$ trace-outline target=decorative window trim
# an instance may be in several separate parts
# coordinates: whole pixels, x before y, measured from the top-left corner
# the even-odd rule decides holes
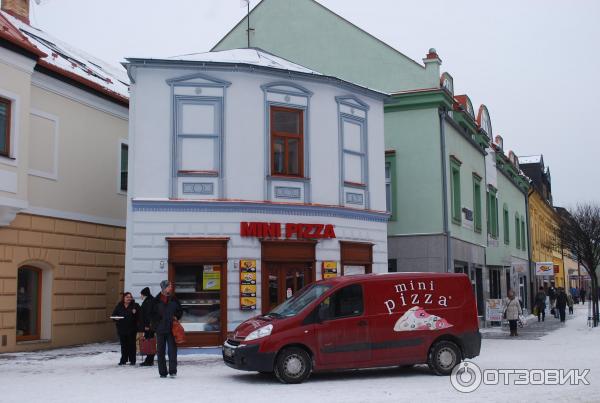
[[[337,105],[338,119],[339,170],[340,174],[339,202],[343,206],[347,201],[344,191],[346,187],[364,189],[364,208],[368,209],[370,205],[369,180],[369,163],[368,132],[368,117],[369,105],[354,95],[335,96]],[[361,152],[358,153],[352,150],[348,150],[344,148],[344,122],[347,121],[353,124],[358,124],[361,128]],[[361,183],[346,182],[345,177],[344,156],[347,154],[358,155],[362,160],[361,168],[362,174],[362,179]],[[342,110],[343,107],[349,107],[351,113],[347,113]],[[355,109],[361,113],[354,113]]]
[[[129,187],[129,173],[127,167],[127,190],[123,190],[121,185],[122,185],[121,181],[122,177],[121,165],[122,153],[122,145],[126,145],[128,149],[128,140],[121,138],[118,142],[118,151],[117,155],[119,156],[117,163],[117,193],[123,195],[127,195]],[[129,148],[128,150],[128,161],[129,159]]]
[[[59,153],[59,132],[60,120],[58,116],[34,108],[30,108],[30,115],[36,116],[54,122],[54,147],[53,154],[54,164],[52,172],[46,172],[33,169],[29,168],[27,173],[30,175],[52,180],[57,181],[58,179]]]
[[[310,177],[311,170],[309,150],[310,150],[310,102],[313,92],[294,82],[286,81],[275,81],[261,85],[264,101],[264,147],[265,159],[264,163],[265,187],[264,194],[265,200],[271,200],[275,196],[272,192],[274,182],[298,181],[303,182],[303,187],[304,203],[311,203],[311,186]],[[303,138],[302,157],[303,175],[299,176],[289,176],[276,174],[272,174],[271,170],[272,166],[271,155],[271,107],[278,107],[294,109],[302,111]],[[286,96],[283,100],[275,101],[269,99],[269,94],[277,94]],[[305,104],[300,104],[292,101],[291,96],[305,99]]]
[[[459,225],[462,221],[462,204],[461,189],[460,170],[461,162],[451,157],[450,160],[450,185],[451,195],[450,193],[451,201],[451,212],[452,222]],[[458,176],[458,182],[455,181],[455,172]]]
[[[179,193],[179,178],[188,176],[205,177],[218,177],[218,193],[217,197],[222,198],[225,196],[223,182],[225,173],[224,169],[225,141],[226,130],[225,121],[226,90],[231,84],[231,82],[213,77],[203,73],[194,73],[166,80],[166,84],[170,86],[171,108],[171,171],[171,196],[176,198]],[[178,131],[179,119],[179,112],[177,107],[180,100],[198,101],[200,103],[217,103],[219,116],[217,121],[219,125],[216,138],[218,143],[216,154],[217,167],[217,171],[183,171],[183,176],[179,168],[178,153],[179,145],[179,135]],[[216,88],[222,88],[222,96],[203,96],[200,91],[197,96],[187,95],[176,95],[175,92],[177,87]],[[192,80],[203,80],[203,82],[195,82]]]
[[[276,176],[284,178],[304,178],[304,165],[305,161],[304,152],[304,109],[284,107],[271,105],[269,111],[270,124],[269,125],[270,131],[269,135],[270,139],[270,157],[269,159],[271,164],[270,171],[271,176]],[[274,136],[295,139],[299,142],[298,153],[298,174],[282,173],[281,172],[275,173],[274,168],[275,161],[273,157],[275,152],[274,147]],[[273,111],[283,111],[301,114],[300,115],[300,126],[298,134],[285,133],[279,132],[277,133],[272,130],[273,118]],[[284,147],[284,168],[287,172],[287,162],[288,151],[287,147]]]

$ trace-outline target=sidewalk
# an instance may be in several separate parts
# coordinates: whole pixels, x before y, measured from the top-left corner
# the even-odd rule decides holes
[[[519,327],[517,331],[518,335],[517,337],[511,337],[509,332],[508,323],[503,321],[503,327],[493,327],[480,329],[483,339],[499,339],[522,340],[536,340],[549,333],[564,326],[568,326],[568,322],[576,316],[578,310],[584,310],[584,305],[574,305],[574,314],[569,315],[567,307],[566,321],[565,324],[561,324],[560,319],[553,317],[550,313],[549,309],[547,309],[545,321],[539,323],[536,316],[530,315],[527,318],[527,324],[523,328]],[[587,304],[585,308],[587,311]]]

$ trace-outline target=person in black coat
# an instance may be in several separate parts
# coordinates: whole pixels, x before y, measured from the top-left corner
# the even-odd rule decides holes
[[[151,293],[149,288],[145,287],[141,292],[141,294],[143,301],[141,305],[141,315],[139,316],[140,322],[139,330],[144,333],[144,339],[152,339],[156,336],[154,332],[151,328],[152,312],[155,300]],[[153,366],[155,354],[151,354],[146,356],[145,360],[139,366]]]
[[[177,372],[177,346],[172,331],[173,319],[180,320],[183,314],[182,306],[173,294],[173,286],[169,281],[165,280],[160,283],[161,291],[155,298],[155,302],[153,305],[151,327],[156,333],[157,341],[157,354],[159,374],[161,378],[165,378],[168,374],[172,377],[176,376]],[[168,348],[169,364],[167,369],[166,356],[167,347]]]
[[[556,306],[558,310],[560,318],[560,321],[564,323],[566,319],[566,315],[567,297],[565,292],[563,288],[559,288],[559,290],[556,299]]]
[[[136,338],[138,326],[138,317],[140,308],[138,304],[134,302],[131,292],[125,292],[121,300],[114,309],[112,315],[114,317],[120,317],[117,319],[113,319],[116,323],[116,327],[120,342],[121,348],[121,357],[119,365],[124,365],[129,361],[130,365],[135,365],[136,361]]]

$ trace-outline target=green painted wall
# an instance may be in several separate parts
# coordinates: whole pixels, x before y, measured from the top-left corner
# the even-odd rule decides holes
[[[487,264],[497,266],[506,266],[511,264],[512,256],[527,260],[528,256],[527,250],[528,246],[526,242],[525,250],[516,249],[515,212],[526,219],[526,196],[504,175],[499,171],[497,171],[498,198],[499,204],[499,233],[497,246],[488,246],[486,253]],[[509,245],[504,244],[504,231],[503,208],[504,204],[508,207],[509,225]],[[525,225],[525,239],[528,240],[527,225]]]
[[[461,161],[460,168],[461,202],[461,211],[464,207],[474,212],[473,177],[473,172],[483,178],[481,184],[482,218],[482,229],[479,233],[475,231],[474,225],[474,221],[469,221],[465,219],[464,214],[461,214],[461,222],[457,223],[452,220],[451,212],[449,212],[448,220],[452,237],[483,246],[485,246],[487,241],[486,228],[485,193],[485,157],[480,151],[449,123],[445,123],[447,161],[448,171],[447,169],[449,210],[451,209],[451,165],[450,160],[452,155]]]
[[[251,46],[260,48],[324,74],[331,75],[371,88],[390,92],[410,89],[439,87],[439,72],[434,68],[427,68],[409,58],[312,0],[264,0],[251,11],[250,24],[254,30],[251,35]],[[246,19],[242,19],[212,50],[224,50],[247,47]],[[428,49],[423,49],[424,56]]]
[[[386,150],[396,150],[396,178],[397,196],[394,207],[396,211],[396,221],[390,221],[388,225],[388,235],[405,234],[443,233],[442,181],[439,120],[437,108],[385,112],[385,142]]]

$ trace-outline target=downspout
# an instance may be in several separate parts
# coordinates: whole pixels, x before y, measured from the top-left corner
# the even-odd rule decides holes
[[[537,288],[537,283],[534,287],[535,274],[533,269],[532,254],[532,241],[530,220],[529,199],[530,194],[530,190],[528,189],[525,197],[526,207],[527,232],[528,246],[529,273],[530,277],[530,307],[533,307],[534,299],[534,294]]]
[[[446,239],[446,272],[454,272],[451,269],[452,261],[451,238],[450,233],[448,216],[448,194],[447,171],[446,145],[445,138],[445,120],[446,112],[443,108],[438,110],[439,115],[440,129],[440,146],[442,165],[442,182],[443,192],[442,196],[443,206],[443,218],[444,222],[443,229]]]

